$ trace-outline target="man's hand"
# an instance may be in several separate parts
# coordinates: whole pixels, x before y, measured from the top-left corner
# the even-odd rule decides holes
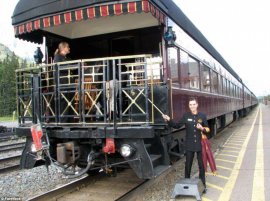
[[[164,113],[162,116],[165,121],[170,121],[170,117],[168,115],[164,115]]]

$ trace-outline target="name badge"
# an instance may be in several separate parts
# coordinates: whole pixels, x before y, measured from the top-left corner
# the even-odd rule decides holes
[[[193,121],[193,119],[187,119],[187,121]]]

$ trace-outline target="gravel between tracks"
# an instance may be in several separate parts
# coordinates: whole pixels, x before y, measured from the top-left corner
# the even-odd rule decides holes
[[[2,174],[0,178],[0,200],[5,197],[10,198],[20,198],[20,200],[26,200],[30,198],[53,189],[57,187],[72,181],[71,179],[64,178],[62,173],[54,166],[50,166],[49,171],[49,175],[45,166],[40,166],[29,170],[20,170],[5,174]]]

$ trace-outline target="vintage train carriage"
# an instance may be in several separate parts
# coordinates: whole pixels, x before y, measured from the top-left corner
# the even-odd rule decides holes
[[[21,161],[21,168],[30,168],[45,162],[52,162],[62,167],[67,175],[80,175],[90,170],[101,169],[110,172],[112,167],[128,163],[140,178],[151,178],[160,174],[169,167],[172,158],[180,158],[184,151],[183,136],[171,131],[163,120],[161,114],[170,114],[176,120],[186,111],[188,96],[195,96],[199,98],[200,110],[207,113],[213,136],[219,127],[223,127],[243,113],[245,109],[256,105],[256,98],[248,91],[249,96],[244,93],[245,87],[240,78],[200,32],[171,0],[125,0],[121,1],[91,0],[82,1],[69,0],[53,1],[55,0],[38,1],[20,0],[16,7],[12,18],[16,37],[32,42],[46,44],[46,62],[31,68],[25,68],[17,70],[18,109],[20,126],[17,130],[17,134],[27,136],[27,142]],[[56,64],[52,62],[55,50],[60,41],[66,41],[71,45],[70,61]],[[39,140],[31,137],[30,126],[40,122],[46,139],[42,138],[41,151],[34,150]],[[82,168],[79,173],[74,170],[75,165]]]

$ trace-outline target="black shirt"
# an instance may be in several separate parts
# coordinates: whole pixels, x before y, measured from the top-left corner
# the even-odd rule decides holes
[[[177,122],[173,122],[175,121],[171,120],[168,122],[169,126],[173,127],[174,128],[180,128],[184,125],[185,125],[186,131],[186,139],[185,143],[186,147],[186,150],[193,151],[201,151],[202,147],[201,146],[201,138],[202,134],[201,133],[202,131],[196,128],[197,123],[200,123],[204,128],[205,126],[205,131],[203,132],[209,132],[208,124],[206,116],[204,113],[199,112],[195,115],[190,112],[188,112],[183,115],[183,117]]]
[[[54,57],[54,61],[55,63],[59,62],[63,62],[68,60],[67,59],[66,56],[64,56],[60,54],[56,54]]]

